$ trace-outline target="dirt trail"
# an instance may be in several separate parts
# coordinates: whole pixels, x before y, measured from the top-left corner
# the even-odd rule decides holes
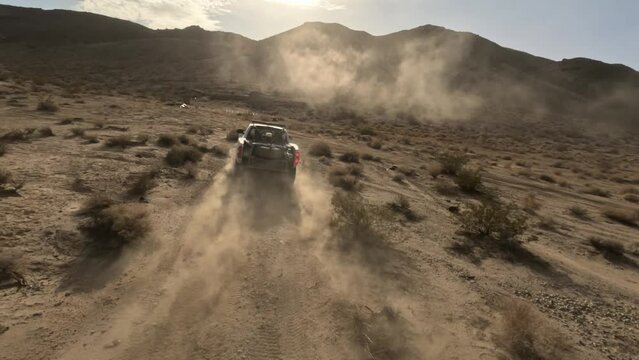
[[[277,359],[348,358],[348,340],[338,336],[330,315],[332,294],[331,287],[317,286],[330,280],[325,274],[317,254],[318,242],[328,223],[328,195],[311,183],[309,176],[301,175],[293,198],[281,197],[280,193],[250,193],[230,183],[226,171],[219,174],[199,205],[186,217],[187,224],[182,235],[175,236],[173,243],[163,244],[159,253],[144,259],[145,264],[139,271],[144,281],[130,283],[128,291],[136,295],[123,300],[107,315],[108,329],[99,333],[89,327],[58,355],[64,359],[120,359],[143,358],[166,359],[222,358],[229,359]]]

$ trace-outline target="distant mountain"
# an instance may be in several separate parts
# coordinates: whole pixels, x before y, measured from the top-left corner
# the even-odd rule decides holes
[[[288,95],[315,105],[333,104],[353,111],[410,115],[426,118],[490,118],[506,112],[559,114],[575,118],[586,118],[634,129],[639,128],[639,73],[628,67],[583,58],[554,61],[503,47],[477,35],[429,25],[378,37],[337,24],[311,22],[263,40],[256,41],[231,33],[206,31],[198,27],[170,30],[152,30],[134,23],[93,14],[58,10],[47,11],[0,5],[0,63],[16,75],[79,90],[100,89],[167,97],[234,89],[241,93],[255,90]]]

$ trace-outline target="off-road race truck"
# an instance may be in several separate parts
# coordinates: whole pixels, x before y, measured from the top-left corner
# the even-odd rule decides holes
[[[235,171],[236,175],[249,171],[259,171],[283,174],[285,179],[292,183],[295,179],[297,166],[300,161],[299,145],[289,142],[290,138],[285,127],[275,124],[252,122],[246,130],[238,129],[238,135],[237,154],[235,166]]]

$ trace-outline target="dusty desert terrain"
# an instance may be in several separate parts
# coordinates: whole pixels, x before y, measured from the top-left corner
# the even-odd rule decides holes
[[[235,34],[192,28],[180,30],[152,30],[133,23],[88,13],[34,10],[0,5],[0,360],[53,359],[483,359],[638,359],[639,350],[639,136],[639,73],[630,68],[586,59],[548,60],[503,47],[479,36],[428,25],[379,37],[336,24],[310,23],[258,42]],[[236,129],[246,127],[252,120],[284,124],[303,153],[294,188],[288,189],[266,176],[236,177],[232,170]]]
[[[633,196],[639,189],[639,144],[635,138],[596,138],[575,134],[561,127],[532,131],[536,126],[505,127],[360,119],[323,119],[315,112],[288,110],[284,116],[257,112],[240,102],[200,99],[188,108],[144,98],[90,94],[67,95],[57,87],[7,81],[0,83],[2,134],[28,129],[23,137],[4,136],[5,154],[0,158],[3,173],[11,173],[0,199],[3,275],[0,293],[1,359],[411,359],[415,358],[484,359],[516,358],[518,335],[543,354],[521,354],[521,358],[633,359],[639,350],[638,220],[615,221],[603,214],[608,209],[638,211]],[[284,123],[303,150],[303,160],[292,195],[259,179],[253,185],[236,181],[228,175],[233,154],[226,133],[253,120]],[[527,227],[517,248],[501,249],[470,238],[460,230],[468,204],[496,197],[527,211]],[[97,247],[83,229],[83,205],[95,196],[112,197],[122,213],[127,206],[145,214],[149,225],[140,239],[115,250]],[[460,191],[450,175],[438,174],[442,153],[465,155],[471,167],[482,168],[482,188],[470,194]],[[197,167],[171,167],[163,161],[168,150],[156,144],[161,134],[185,135],[205,153]],[[339,201],[331,203],[332,194],[342,191],[331,182],[361,195],[346,212],[366,211],[373,240],[348,239],[349,217],[339,218]],[[143,195],[128,193],[137,179],[153,170],[153,181]],[[354,189],[334,178],[339,166],[350,166],[357,183]],[[621,253],[593,247],[592,237],[622,245]],[[328,145],[333,156],[310,156],[308,152],[318,141]],[[35,110],[48,95],[60,110],[53,112]],[[341,154],[359,152],[359,165],[344,164]],[[410,203],[409,213],[400,205],[390,206],[401,195]],[[130,142],[122,147],[108,145],[124,135]]]

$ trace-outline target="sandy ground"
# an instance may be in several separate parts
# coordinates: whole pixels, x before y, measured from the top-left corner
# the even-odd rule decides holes
[[[161,133],[185,134],[193,125],[212,130],[212,134],[192,135],[200,144],[229,146],[224,137],[229,130],[245,126],[250,119],[274,120],[273,116],[249,110],[241,103],[202,101],[185,110],[147,99],[85,94],[71,98],[57,97],[61,110],[53,115],[34,111],[40,94],[12,84],[0,83],[0,133],[15,129],[50,127],[55,135],[10,143],[0,163],[23,186],[16,195],[0,197],[0,250],[26,282],[26,286],[8,286],[0,290],[0,359],[501,359],[510,358],[500,341],[503,298],[515,298],[535,306],[551,328],[567,337],[569,359],[634,359],[639,351],[639,228],[610,221],[601,214],[601,208],[637,209],[636,205],[623,199],[623,189],[639,186],[639,144],[634,140],[605,139],[595,145],[586,138],[569,143],[534,137],[524,142],[507,132],[484,133],[445,124],[376,126],[377,137],[385,142],[381,150],[370,149],[353,123],[321,121],[293,111],[274,119],[286,122],[304,154],[294,189],[290,194],[260,179],[237,181],[229,176],[231,159],[205,155],[195,179],[187,179],[185,169],[162,167],[157,185],[144,199],[126,199],[143,204],[152,225],[146,240],[113,256],[96,256],[85,252],[83,235],[78,231],[78,210],[93,194],[121,195],[135,176],[161,164],[167,150],[154,145]],[[526,256],[510,259],[473,253],[460,254],[450,249],[463,238],[455,209],[476,198],[462,194],[442,195],[436,189],[436,182],[425,169],[441,149],[462,150],[470,156],[472,164],[484,167],[484,185],[517,204],[532,193],[540,203],[523,238]],[[310,158],[306,150],[318,139],[329,143],[336,155],[351,149],[381,157],[379,162],[363,161],[362,197],[373,208],[382,209],[400,193],[424,219],[411,223],[390,212],[382,212],[378,225],[390,246],[380,261],[365,263],[330,249],[333,189],[326,179],[328,168],[339,160]],[[621,259],[606,259],[586,242],[591,235],[621,241],[628,251]],[[117,151],[103,146],[106,139],[123,134],[149,136],[147,144]],[[392,165],[414,169],[417,173],[400,183],[393,180]],[[84,128],[101,142],[93,144],[72,135],[71,128]],[[567,209],[577,204],[588,211],[590,220],[576,219]],[[588,186],[606,189],[611,194],[605,197],[584,193]],[[401,353],[375,352],[386,341]],[[385,329],[386,338],[374,337],[379,326]],[[539,180],[542,174],[552,175],[553,182]],[[77,119],[64,126],[60,120]]]

